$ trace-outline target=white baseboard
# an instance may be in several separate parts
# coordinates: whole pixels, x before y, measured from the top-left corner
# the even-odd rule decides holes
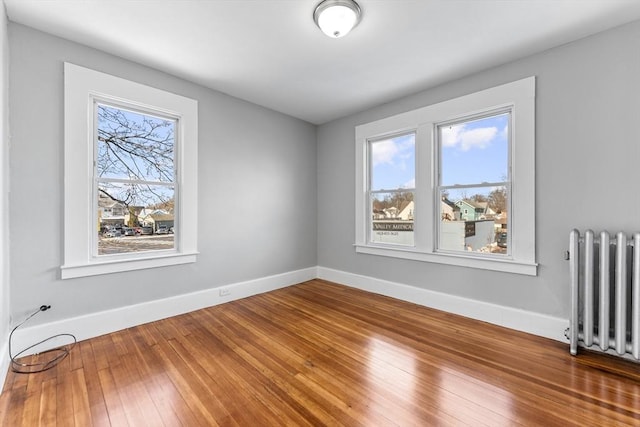
[[[424,306],[483,321],[516,330],[548,338],[567,343],[564,332],[569,325],[570,320],[518,309],[441,293],[411,286],[318,266],[318,273],[319,278],[371,292],[418,304]]]
[[[87,339],[124,329],[178,315],[227,302],[278,289],[313,279],[317,277],[317,267],[299,270],[196,292],[95,313],[34,326],[18,329],[13,336],[12,346],[17,352],[29,346],[46,338],[62,333],[66,333],[74,335],[78,341]],[[70,340],[63,338],[49,342],[44,346],[37,347],[24,354],[29,354],[58,346]],[[219,295],[221,289],[229,290],[229,294],[224,296]],[[3,355],[7,353],[5,348]],[[1,372],[7,372],[3,368]]]
[[[517,330],[567,343],[564,333],[569,320],[460,297],[432,291],[407,285],[322,267],[312,267],[299,270],[191,293],[86,315],[20,329],[16,331],[13,337],[12,345],[16,352],[21,350],[32,344],[51,336],[62,333],[72,334],[80,341],[146,323],[162,319],[289,286],[316,278],[320,278],[348,286],[414,303]],[[0,348],[0,379],[4,380],[4,376],[9,368],[8,339]],[[47,343],[49,348],[65,343],[65,338]],[[37,347],[25,354],[44,350],[48,347]],[[220,290],[224,288],[229,290],[229,294],[221,297]]]

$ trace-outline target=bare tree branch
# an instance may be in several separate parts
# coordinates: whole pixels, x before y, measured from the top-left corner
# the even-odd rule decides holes
[[[98,105],[97,112],[98,118],[97,141],[97,173],[100,178],[113,178],[138,181],[137,184],[118,184],[101,181],[100,193],[127,206],[136,203],[148,206],[161,204],[173,199],[174,166],[175,128],[174,121],[103,105]],[[152,183],[166,183],[166,186]]]

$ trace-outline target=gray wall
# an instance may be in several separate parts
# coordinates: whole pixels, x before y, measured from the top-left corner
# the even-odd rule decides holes
[[[315,126],[116,57],[20,25],[9,23],[10,63],[10,105],[12,130],[10,162],[11,311],[18,317],[47,302],[55,308],[39,321],[44,322],[110,309],[315,266],[317,259]],[[129,79],[195,99],[199,101],[199,258],[194,264],[68,280],[59,280],[59,268],[63,260],[63,66],[64,61]]]
[[[8,70],[9,64],[9,53],[7,33],[7,21],[4,8],[0,12],[0,338],[0,349],[2,349],[9,330],[10,318],[9,254],[8,203],[8,179],[9,175],[8,160],[9,137],[8,124],[8,100],[9,92],[8,88],[9,76]],[[1,380],[4,373],[0,373]]]
[[[318,132],[318,265],[497,304],[567,318],[569,310],[568,265],[563,259],[571,227],[605,229],[612,231],[640,231],[639,203],[640,165],[640,146],[638,126],[640,122],[640,21],[624,26],[511,63],[320,126]],[[538,277],[532,277],[356,254],[354,250],[354,126],[522,78],[537,75],[536,134],[536,229],[537,259],[540,265]]]

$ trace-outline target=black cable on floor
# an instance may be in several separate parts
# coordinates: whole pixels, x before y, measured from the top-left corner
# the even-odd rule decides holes
[[[14,355],[12,353],[12,337],[14,332],[38,313],[48,310],[51,306],[43,305],[19,324],[13,328],[9,336],[9,354],[11,362],[11,368],[13,372],[26,374],[42,372],[54,367],[67,356],[77,343],[76,336],[66,333],[54,335],[27,347]],[[17,360],[21,355],[35,347],[57,338],[66,336],[69,337],[74,341],[72,343],[45,351],[41,353],[36,353],[32,356],[51,353],[55,355],[50,359],[45,361],[33,363],[22,363]]]

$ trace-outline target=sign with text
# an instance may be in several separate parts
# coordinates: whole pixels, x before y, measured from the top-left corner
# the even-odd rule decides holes
[[[413,221],[399,220],[375,220],[372,222],[371,241],[375,243],[386,243],[411,246],[414,245],[414,234]]]
[[[393,222],[377,222],[373,221],[373,231],[413,231],[413,222],[399,222],[401,221]]]

